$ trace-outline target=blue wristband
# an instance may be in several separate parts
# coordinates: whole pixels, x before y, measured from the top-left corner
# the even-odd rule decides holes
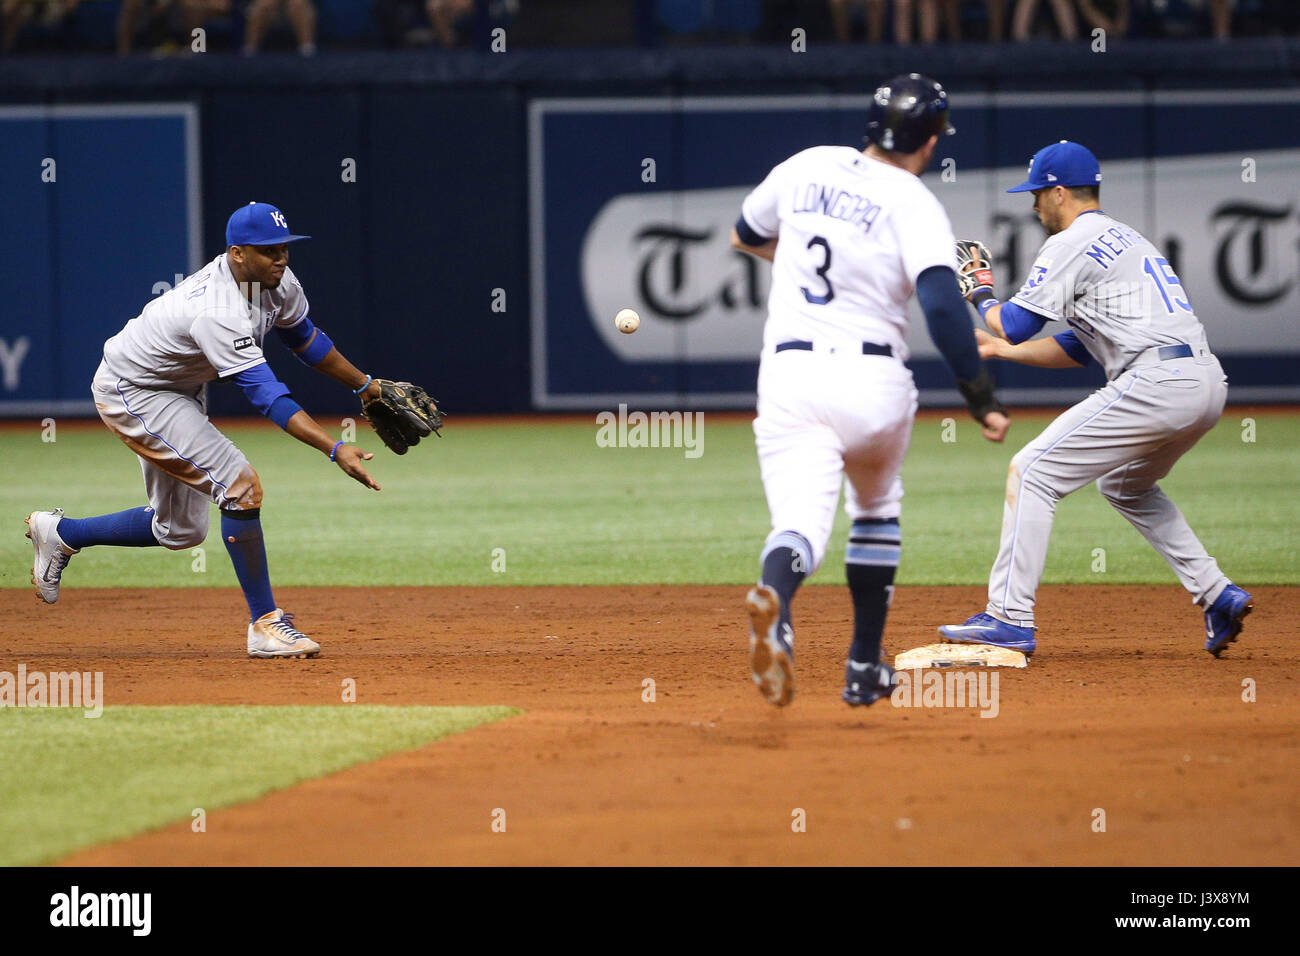
[[[353,390],[354,394],[359,396],[372,382],[372,375],[367,375],[365,383],[357,389]]]
[[[1002,304],[994,296],[990,295],[980,300],[977,306],[981,319],[984,319],[988,311],[993,307]]]
[[[329,455],[329,460],[335,463],[337,450],[345,443],[340,439],[333,447]]]

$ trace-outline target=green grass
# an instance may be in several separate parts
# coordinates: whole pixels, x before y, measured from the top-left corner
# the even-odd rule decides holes
[[[0,865],[31,865],[49,861],[91,844],[120,839],[179,820],[192,820],[196,807],[208,812],[392,753],[415,748],[442,737],[518,713],[506,707],[398,707],[343,705],[328,707],[106,707],[99,719],[87,719],[79,709],[0,709]]]
[[[263,518],[273,579],[279,585],[442,585],[665,583],[738,584],[751,582],[768,520],[749,423],[706,414],[702,457],[687,460],[682,449],[599,448],[595,422],[541,421],[494,426],[449,424],[444,439],[423,444],[399,459],[363,430],[361,444],[378,452],[371,469],[385,491],[368,492],[315,453],[267,425],[240,426],[229,432],[259,470],[266,490]],[[1260,413],[1255,442],[1243,442],[1239,417],[1226,416],[1162,483],[1230,575],[1248,585],[1300,583],[1300,495],[1300,414]],[[904,546],[900,584],[980,584],[995,555],[1009,457],[1048,423],[1050,416],[1019,414],[1006,446],[984,443],[970,419],[959,416],[956,443],[942,443],[938,419],[919,421],[905,467]],[[31,555],[20,520],[31,509],[64,506],[74,516],[110,512],[144,503],[135,457],[105,431],[61,429],[56,443],[45,444],[34,427],[0,431],[0,515],[9,531],[0,538],[0,587],[26,587]],[[1065,499],[1059,508],[1045,582],[1174,583],[1173,574],[1132,528],[1090,486]],[[75,558],[64,578],[67,586],[235,586],[214,519],[201,574],[189,554],[153,549],[91,548]],[[840,583],[846,521],[840,513],[828,560],[814,582]],[[1106,574],[1092,571],[1096,548],[1106,550]],[[505,572],[493,570],[494,549],[504,550]]]

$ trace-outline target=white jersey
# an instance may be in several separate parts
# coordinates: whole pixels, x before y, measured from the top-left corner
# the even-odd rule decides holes
[[[264,336],[273,327],[289,328],[307,315],[308,303],[299,281],[288,267],[277,289],[260,292],[260,308],[255,308],[241,292],[223,253],[171,290],[154,299],[116,335],[104,344],[104,364],[113,374],[133,384],[148,388],[193,392],[207,382],[232,376],[266,361],[261,348]]]
[[[907,171],[869,157],[851,147],[821,146],[804,150],[778,165],[745,199],[741,211],[747,225],[764,238],[778,237],[764,338],[765,351],[786,340],[859,340],[891,346],[896,357],[908,359],[905,341],[908,318],[907,304],[919,275],[931,266],[957,267],[954,236],[944,208],[919,178]]]
[[[1176,274],[1161,252],[1137,231],[1096,210],[1080,214],[1069,227],[1045,241],[1025,283],[1010,301],[1048,319],[1068,322],[1081,343],[1113,379],[1141,353],[1153,347],[1186,344],[1196,349],[1206,345],[1205,333]]]

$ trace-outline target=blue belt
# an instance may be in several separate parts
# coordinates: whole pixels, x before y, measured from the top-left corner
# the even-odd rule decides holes
[[[1193,351],[1190,345],[1184,344],[1160,347],[1157,353],[1159,361],[1163,361],[1193,356]]]
[[[805,340],[791,340],[777,344],[774,351],[778,353],[787,350],[798,350],[813,351],[813,343]],[[888,356],[892,357],[893,351],[891,345],[884,345],[868,342],[862,342],[862,354]]]

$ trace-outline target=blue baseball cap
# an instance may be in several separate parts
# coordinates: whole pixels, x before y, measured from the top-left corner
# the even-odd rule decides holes
[[[1038,150],[1032,159],[1027,181],[1007,190],[1008,193],[1028,192],[1055,186],[1073,187],[1099,185],[1102,179],[1097,158],[1085,146],[1064,140]]]
[[[235,211],[229,218],[225,233],[227,247],[235,245],[275,245],[310,238],[310,236],[290,234],[285,216],[277,207],[266,203],[251,202]]]

